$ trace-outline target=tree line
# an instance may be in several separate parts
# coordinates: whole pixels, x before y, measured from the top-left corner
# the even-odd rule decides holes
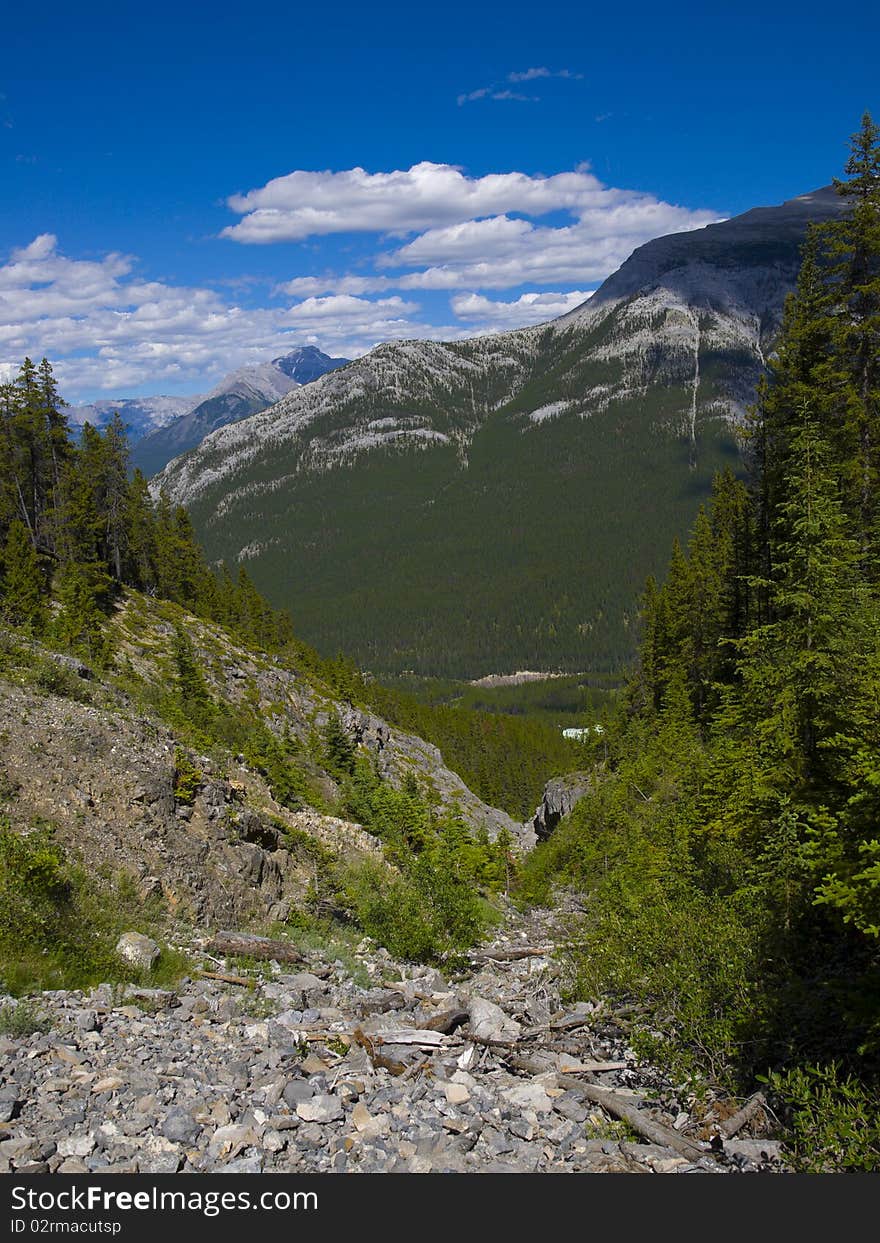
[[[125,585],[177,603],[198,615],[219,622],[241,638],[265,648],[277,648],[291,638],[290,618],[273,608],[259,595],[242,566],[234,577],[224,565],[218,572],[208,566],[184,507],[172,506],[163,493],[154,504],[141,471],[130,472],[125,427],[118,413],[102,432],[86,422],[78,439],[74,438],[50,363],[45,358],[37,365],[26,357],[13,381],[0,386],[0,451],[4,463],[0,479],[0,610],[8,623],[54,639],[100,662],[107,657],[107,634],[104,620]]]

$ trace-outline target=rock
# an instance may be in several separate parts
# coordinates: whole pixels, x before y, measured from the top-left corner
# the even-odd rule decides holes
[[[282,1095],[285,1102],[291,1109],[296,1110],[298,1105],[315,1097],[315,1087],[308,1079],[295,1079],[287,1082],[283,1089]]]
[[[19,1103],[19,1090],[15,1084],[0,1085],[0,1123],[5,1123],[11,1121],[16,1114]]]
[[[79,1158],[71,1157],[64,1160],[57,1168],[57,1173],[68,1174],[87,1174],[90,1172],[88,1166]]]
[[[75,1023],[78,1029],[85,1033],[91,1032],[97,1030],[97,1015],[95,1010],[91,1009],[84,1009],[75,1012]]]
[[[299,1102],[296,1107],[296,1113],[303,1121],[325,1125],[343,1117],[344,1113],[342,1103],[335,1095],[327,1094],[319,1094],[310,1099]]]
[[[311,1075],[323,1073],[328,1067],[328,1063],[323,1060],[313,1053],[309,1053],[303,1060],[301,1064],[301,1068],[305,1074]]]
[[[59,667],[68,671],[78,677],[84,680],[89,680],[93,679],[94,675],[92,670],[78,658],[68,655],[49,652],[48,656],[51,661]]]
[[[493,1127],[487,1127],[483,1130],[480,1140],[494,1156],[511,1151],[513,1147],[512,1141],[501,1131]]]
[[[732,1156],[741,1157],[750,1161],[760,1163],[765,1160],[779,1160],[781,1156],[781,1141],[741,1138],[736,1138],[725,1141],[724,1146],[726,1152]]]
[[[461,1083],[451,1082],[446,1084],[444,1089],[447,1102],[453,1105],[462,1105],[470,1100],[470,1092],[467,1086]]]
[[[199,1123],[195,1121],[191,1114],[182,1109],[174,1109],[166,1117],[162,1125],[161,1130],[165,1138],[175,1143],[188,1144],[193,1142],[202,1129]]]
[[[539,841],[546,840],[558,825],[562,818],[570,812],[589,790],[592,778],[590,772],[575,772],[560,777],[552,778],[545,787],[541,803],[537,809],[531,823],[531,827]]]
[[[254,1155],[233,1160],[218,1168],[217,1172],[225,1174],[258,1174],[262,1172],[263,1165],[261,1156]]]
[[[158,1174],[175,1174],[180,1167],[181,1159],[179,1153],[166,1151],[148,1155],[139,1159],[139,1169],[141,1173]]]
[[[391,1127],[390,1117],[386,1114],[372,1115],[363,1103],[359,1102],[354,1107],[351,1114],[351,1120],[358,1132],[366,1139],[374,1139],[387,1133]]]
[[[491,1040],[512,1041],[517,1039],[521,1031],[520,1024],[508,1017],[498,1005],[481,997],[472,997],[468,1006],[470,1026],[473,1034],[483,1040]]]
[[[82,1158],[88,1156],[94,1151],[96,1144],[95,1136],[91,1134],[81,1134],[62,1138],[57,1141],[57,1153],[63,1157],[73,1157]]]
[[[125,1081],[121,1076],[115,1075],[110,1075],[97,1080],[92,1086],[91,1090],[93,1094],[98,1094],[108,1092],[114,1092],[125,1086]]]
[[[552,1108],[563,1117],[575,1123],[584,1123],[587,1118],[589,1111],[577,1094],[567,1092],[552,1101]]]
[[[159,960],[161,950],[157,943],[145,935],[135,932],[126,932],[119,939],[116,946],[116,953],[139,970],[151,971]]]
[[[549,1113],[553,1108],[553,1103],[544,1087],[540,1084],[533,1082],[527,1082],[517,1085],[503,1092],[504,1099],[517,1109],[530,1110],[536,1113]]]

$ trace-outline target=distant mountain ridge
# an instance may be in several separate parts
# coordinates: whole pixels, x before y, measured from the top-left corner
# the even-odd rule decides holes
[[[703,229],[659,238],[641,247],[583,305],[550,324],[453,343],[414,341],[387,344],[242,422],[220,429],[164,470],[158,482],[188,507],[211,556],[243,561],[269,599],[292,610],[298,631],[327,653],[345,650],[378,673],[405,670],[470,677],[501,668],[612,669],[631,656],[638,597],[648,574],[662,572],[673,537],[685,535],[717,469],[739,461],[733,430],[752,399],[799,267],[799,250],[809,223],[836,216],[844,205],[830,186],[775,207],[759,208]]]
[[[106,426],[117,410],[128,428],[132,464],[149,476],[159,470],[175,456],[195,446],[211,431],[266,408],[294,389],[310,383],[328,371],[343,365],[350,360],[330,357],[314,346],[303,346],[268,362],[243,366],[223,378],[209,393],[185,397],[162,396],[137,398],[108,399],[70,408],[71,423],[80,427],[87,421],[98,427]]]
[[[160,470],[173,458],[196,446],[210,433],[231,423],[263,410],[293,390],[310,383],[327,372],[348,363],[348,359],[332,358],[313,346],[305,346],[266,363],[242,367],[225,377],[218,386],[180,417],[146,436],[133,447],[131,463],[149,477]]]
[[[87,421],[94,427],[102,428],[111,422],[115,412],[119,413],[128,429],[129,442],[133,443],[187,413],[204,398],[201,396],[160,396],[136,398],[102,399],[92,403],[69,407],[70,422],[75,427],[82,427]]]

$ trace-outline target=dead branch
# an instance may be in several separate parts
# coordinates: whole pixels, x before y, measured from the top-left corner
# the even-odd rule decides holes
[[[758,1115],[767,1104],[764,1095],[759,1092],[752,1096],[737,1113],[720,1123],[719,1129],[721,1135],[725,1140],[733,1137]]]
[[[570,1085],[578,1087],[588,1099],[599,1105],[607,1112],[631,1126],[634,1131],[650,1142],[672,1149],[692,1162],[706,1156],[708,1151],[664,1124],[658,1122],[613,1091],[584,1080],[569,1080]]]

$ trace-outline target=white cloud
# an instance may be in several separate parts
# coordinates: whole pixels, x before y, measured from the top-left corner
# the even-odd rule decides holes
[[[720,218],[716,213],[682,208],[646,194],[604,186],[586,167],[545,177],[513,172],[470,178],[454,166],[422,163],[405,170],[370,175],[360,168],[337,173],[295,172],[230,201],[244,219],[224,232],[239,241],[267,242],[354,231],[416,236],[394,251],[378,254],[375,261],[382,274],[300,277],[278,287],[295,297],[331,293],[359,295],[393,290],[502,289],[527,284],[598,282],[619,266],[637,246],[659,235],[701,227]],[[561,210],[572,222],[551,226],[532,221]]]
[[[561,209],[579,212],[596,194],[620,193],[604,191],[600,181],[583,168],[546,177],[514,172],[471,178],[454,166],[423,161],[406,170],[370,174],[360,167],[338,172],[313,172],[298,170],[268,182],[265,186],[228,198],[229,207],[244,218],[223,230],[223,235],[239,242],[263,244],[352,232],[374,232],[400,235],[488,216],[516,212],[537,216]]]
[[[512,72],[507,75],[507,81],[514,83],[526,82],[538,79],[548,79],[555,78],[571,80],[582,80],[584,75],[567,69],[554,71],[544,66],[530,68],[522,72]]]
[[[348,295],[313,297],[284,307],[247,309],[225,301],[215,290],[139,280],[134,274],[134,259],[112,253],[99,260],[74,260],[60,253],[55,236],[46,234],[12,253],[8,262],[0,267],[0,375],[15,372],[24,355],[51,358],[68,399],[98,392],[122,393],[148,384],[156,393],[212,380],[245,363],[260,362],[302,344],[315,344],[333,354],[358,355],[387,339],[435,335],[439,329],[418,320],[419,305],[396,296],[374,300]]]
[[[316,276],[298,277],[276,286],[273,292],[277,294],[289,294],[296,297],[303,297],[331,293],[360,295],[371,292],[376,292],[397,287],[397,283],[386,277],[365,277],[350,275],[338,277],[328,273],[320,277]]]
[[[451,306],[456,316],[465,320],[479,321],[480,331],[500,331],[542,323],[572,311],[591,296],[592,291],[574,290],[567,292],[526,293],[512,301],[493,300],[476,293],[459,294],[451,298]]]
[[[393,253],[381,256],[378,261],[383,269],[425,266],[392,279],[394,286],[403,290],[456,289],[505,289],[526,284],[569,283],[597,283],[619,267],[636,247],[657,236],[697,228],[719,219],[717,213],[689,211],[648,197],[614,192],[570,225],[557,227],[537,226],[528,221],[499,217],[426,232]]]

